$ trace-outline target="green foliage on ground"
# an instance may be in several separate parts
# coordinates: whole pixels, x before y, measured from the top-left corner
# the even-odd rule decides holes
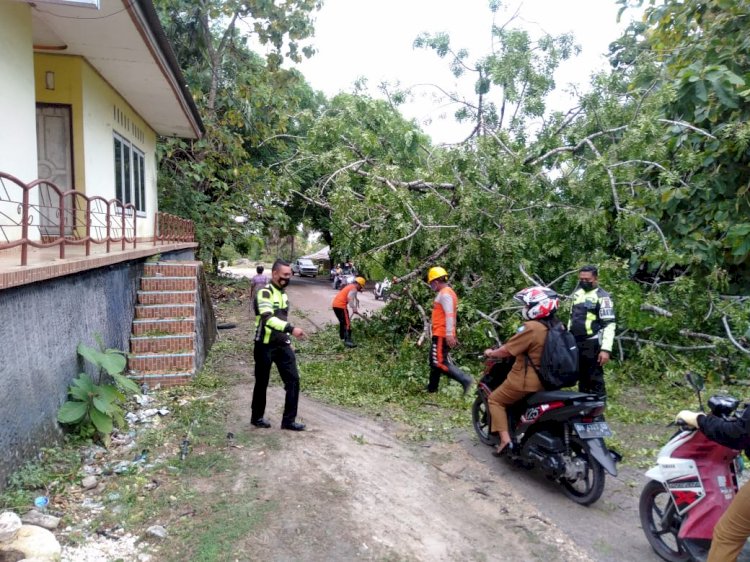
[[[403,424],[407,437],[414,440],[455,438],[456,431],[470,427],[470,405],[473,400],[471,393],[464,398],[461,386],[443,377],[438,394],[425,393],[428,376],[427,347],[415,347],[415,340],[396,336],[382,319],[373,318],[368,322],[354,322],[354,338],[358,345],[355,349],[346,349],[339,339],[337,328],[330,327],[316,333],[308,342],[298,345],[298,361],[300,365],[302,392],[318,399]]]
[[[0,510],[10,510],[23,513],[29,510],[34,504],[35,497],[42,495],[48,496],[59,492],[76,479],[81,465],[81,459],[77,450],[80,440],[70,440],[59,446],[41,449],[34,460],[29,461],[9,476],[5,487],[0,495]]]

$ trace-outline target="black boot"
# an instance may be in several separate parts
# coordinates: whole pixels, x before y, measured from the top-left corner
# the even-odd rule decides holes
[[[344,345],[349,348],[353,348],[357,347],[357,344],[352,341],[351,336],[351,330],[347,330],[345,333]]]
[[[463,386],[463,391],[464,395],[467,393],[473,382],[472,378],[468,375],[462,371],[456,366],[450,363],[448,373],[449,377],[458,382]]]

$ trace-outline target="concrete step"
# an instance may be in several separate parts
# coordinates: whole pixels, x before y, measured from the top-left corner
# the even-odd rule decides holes
[[[137,298],[138,304],[146,305],[167,304],[191,304],[196,303],[197,291],[192,290],[190,291],[137,291]]]
[[[163,388],[182,385],[190,383],[194,376],[194,372],[182,372],[146,371],[142,372],[132,371],[127,375],[140,385],[147,384],[150,389],[154,389],[157,385]]]
[[[200,262],[192,262],[176,261],[174,262],[164,262],[148,263],[144,264],[144,277],[164,276],[171,277],[196,277]]]
[[[141,277],[141,291],[195,291],[197,288],[197,280],[196,276],[188,277]]]
[[[135,319],[133,322],[133,330],[132,335],[136,336],[159,335],[195,334],[195,317],[189,318],[174,318],[152,319]]]
[[[195,316],[195,304],[159,304],[157,305],[137,305],[135,311],[135,316],[139,319],[152,318],[156,319],[165,318],[186,318]]]
[[[188,371],[193,372],[195,363],[195,355],[193,351],[188,353],[151,353],[132,355],[128,356],[128,369],[138,372],[155,371],[165,371],[173,372]]]
[[[144,353],[174,352],[185,352],[194,350],[195,342],[195,334],[182,334],[180,335],[148,336],[132,336],[130,339],[130,347],[131,353],[137,354]]]

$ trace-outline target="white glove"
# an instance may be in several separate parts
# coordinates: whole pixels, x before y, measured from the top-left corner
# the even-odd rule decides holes
[[[683,410],[678,413],[676,417],[675,421],[682,421],[687,425],[697,429],[699,427],[698,422],[698,417],[706,415],[701,412],[695,412],[687,410]]]

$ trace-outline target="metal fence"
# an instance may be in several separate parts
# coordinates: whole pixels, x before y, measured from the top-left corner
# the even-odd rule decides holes
[[[103,245],[107,253],[118,249],[124,251],[128,247],[137,248],[137,211],[134,205],[114,199],[108,200],[99,196],[89,197],[75,190],[63,190],[54,183],[47,180],[39,179],[27,184],[7,173],[0,172],[0,251],[20,247],[21,253],[21,266],[27,266],[29,248],[44,248],[59,247],[59,259],[66,258],[66,248],[73,246],[84,247],[86,256],[91,255],[92,245]],[[155,217],[154,244],[176,241],[189,242],[194,240],[194,229],[192,221],[160,212]]]

